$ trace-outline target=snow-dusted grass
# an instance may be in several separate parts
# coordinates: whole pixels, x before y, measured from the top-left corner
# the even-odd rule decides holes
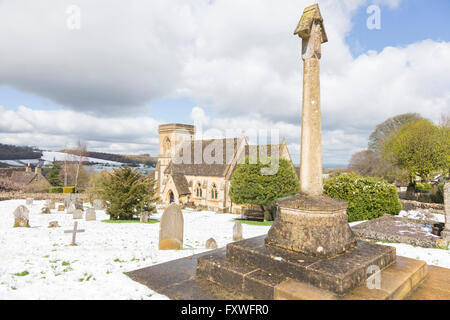
[[[110,219],[103,211],[97,211],[97,221],[78,220],[78,228],[87,230],[76,235],[77,246],[70,246],[72,234],[64,234],[64,230],[72,229],[74,220],[71,215],[54,211],[49,215],[43,215],[39,212],[45,201],[35,201],[30,208],[30,228],[13,228],[13,211],[18,205],[25,204],[25,200],[0,201],[0,299],[166,299],[126,276],[122,273],[206,251],[204,247],[206,240],[213,236],[221,248],[232,241],[232,229],[236,215],[215,213],[206,211],[198,212],[184,210],[184,249],[179,251],[158,251],[159,223],[107,223],[100,221]],[[270,227],[243,225],[244,238],[249,238],[267,233]],[[49,221],[59,221],[60,228],[48,228]],[[163,211],[159,210],[152,218],[159,219]]]

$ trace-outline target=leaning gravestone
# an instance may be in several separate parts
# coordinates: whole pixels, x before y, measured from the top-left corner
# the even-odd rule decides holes
[[[14,227],[30,227],[29,224],[29,211],[27,207],[23,205],[19,205],[21,206],[17,207],[13,214],[14,214],[15,221],[14,222]]]
[[[82,219],[83,217],[83,211],[79,210],[80,209],[75,209],[72,214],[73,215],[73,219]]]
[[[164,211],[160,221],[159,244],[159,250],[181,250],[183,246],[184,219],[180,207],[176,204],[170,204]]]
[[[148,222],[149,214],[148,212],[142,212],[140,215],[140,222],[145,223],[147,223]]]
[[[86,211],[85,220],[88,221],[96,221],[96,213],[95,209],[91,208],[88,208]]]
[[[213,250],[218,248],[217,244],[214,238],[211,238],[207,240],[205,246],[208,249],[213,249]]]
[[[95,199],[93,202],[93,206],[95,210],[103,210],[104,208],[102,200],[98,199]]]
[[[31,198],[27,198],[26,201],[26,205],[32,205],[33,204],[33,200],[35,199]]]
[[[233,241],[238,241],[243,240],[243,235],[242,226],[241,222],[237,221],[236,221],[233,227]]]

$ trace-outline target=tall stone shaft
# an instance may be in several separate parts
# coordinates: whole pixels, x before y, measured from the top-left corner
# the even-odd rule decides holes
[[[323,191],[322,180],[322,147],[321,124],[320,83],[320,70],[321,44],[327,42],[327,38],[323,24],[323,19],[317,4],[306,8],[298,25],[294,33],[298,35],[302,38],[302,58],[304,63],[303,76],[302,120],[301,147],[300,182],[300,192],[312,196],[316,196],[321,195]]]
[[[300,186],[300,192],[306,194],[313,196],[322,194],[322,153],[321,120],[320,87],[320,68],[319,59],[313,57],[304,60],[303,91],[302,118],[301,141]]]

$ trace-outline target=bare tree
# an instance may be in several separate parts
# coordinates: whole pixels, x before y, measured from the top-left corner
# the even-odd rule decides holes
[[[75,189],[77,188],[78,184],[78,179],[81,167],[83,162],[83,158],[86,157],[87,153],[87,144],[78,139],[76,151],[78,154],[78,163],[76,171],[75,182]]]

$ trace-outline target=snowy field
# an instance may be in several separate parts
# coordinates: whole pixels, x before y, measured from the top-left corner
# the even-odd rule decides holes
[[[226,214],[217,214],[209,211],[195,212],[184,210],[184,249],[179,251],[158,251],[159,224],[125,223],[106,223],[100,221],[110,218],[102,211],[97,211],[97,221],[78,220],[79,228],[86,229],[84,233],[77,234],[77,246],[70,246],[71,234],[64,234],[64,230],[72,229],[74,221],[70,215],[53,210],[51,215],[43,215],[39,212],[45,201],[35,201],[30,207],[30,228],[13,228],[13,212],[18,205],[25,204],[25,200],[0,201],[0,299],[166,299],[166,297],[158,294],[144,286],[129,279],[123,272],[129,271],[188,256],[205,251],[204,244],[208,238],[214,237],[220,248],[232,241],[232,229],[236,215]],[[402,244],[388,244],[396,247],[398,255],[424,260],[429,264],[450,268],[450,251],[438,249],[425,249]],[[243,224],[243,231],[245,239],[267,233],[269,226],[254,226]],[[48,228],[48,223],[55,220],[59,222],[60,228]],[[151,218],[159,218],[163,211],[159,211]]]

